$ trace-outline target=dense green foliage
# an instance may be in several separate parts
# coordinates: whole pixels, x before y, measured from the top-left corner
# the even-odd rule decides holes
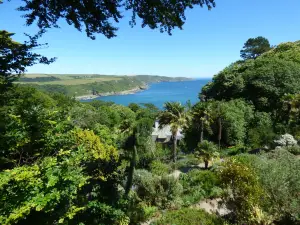
[[[195,151],[195,155],[196,153],[197,157],[201,157],[203,160],[205,164],[205,168],[207,169],[208,167],[209,161],[213,159],[215,157],[219,157],[218,150],[215,144],[206,140],[205,140],[201,142],[200,141]]]
[[[202,132],[204,133],[203,137],[207,139],[215,141],[219,144],[227,146],[240,145],[244,145],[249,138],[250,133],[249,127],[255,129],[262,118],[258,117],[255,117],[253,105],[246,102],[242,99],[234,99],[234,100],[218,102],[220,101],[209,101],[201,104],[206,115],[200,118],[201,114],[199,114],[199,104],[192,108],[192,112],[193,118],[192,123],[186,131],[185,139],[187,143],[188,150],[195,149],[201,139],[197,138]],[[262,142],[259,138],[264,136],[260,136],[257,141]],[[269,127],[264,127],[262,128],[266,129]]]
[[[217,197],[221,195],[221,189],[219,184],[219,180],[216,174],[210,171],[203,171],[195,169],[193,169],[185,174],[181,174],[180,177],[180,183],[182,184],[183,188],[183,194],[182,198],[183,200],[183,204],[187,206],[189,205],[198,203],[199,201],[203,199]]]
[[[240,52],[242,58],[246,60],[247,59],[254,59],[261,55],[262,54],[270,50],[271,48],[269,41],[265,38],[260,36],[259,37],[253,38],[248,39],[244,45],[243,48]]]
[[[184,225],[188,224],[193,225],[199,225],[197,224],[206,225],[217,225],[226,224],[222,220],[213,215],[211,215],[201,210],[185,208],[181,209],[182,210],[169,211],[158,221],[152,224],[155,225],[162,225],[169,224]]]
[[[261,210],[260,206],[263,199],[263,190],[261,187],[257,177],[254,172],[250,168],[243,164],[230,159],[220,171],[220,181],[224,189],[228,190],[224,196],[225,201],[228,209],[232,210],[239,224],[247,223],[254,224],[260,224],[262,219],[263,212]]]
[[[100,101],[81,102],[72,97],[59,93],[45,93],[35,88],[14,83],[2,82],[6,87],[0,93],[0,224],[79,224],[83,225],[110,224],[120,225],[139,224],[148,220],[155,224],[300,224],[300,174],[299,146],[300,128],[299,111],[300,113],[299,94],[300,68],[299,42],[281,44],[256,58],[235,63],[217,75],[212,82],[203,88],[201,95],[203,101],[185,106],[175,102],[166,102],[162,112],[151,104],[140,104],[132,103],[128,107]],[[164,143],[155,143],[151,136],[155,120],[159,120],[160,128],[168,126],[172,135],[171,140]],[[146,76],[137,76],[114,80],[97,82],[101,84],[107,82],[120,83],[124,80],[129,83],[158,81],[165,78]],[[220,209],[206,206],[210,201],[220,203]],[[183,140],[177,140],[178,131],[185,135]],[[46,77],[43,83],[57,82]],[[222,219],[219,211],[226,215]]]
[[[137,170],[135,174],[134,181],[134,187],[138,200],[143,202],[149,205],[156,206],[161,209],[174,208],[178,208],[181,204],[181,199],[180,197],[183,190],[182,186],[177,179],[171,176],[160,176],[154,175],[149,172],[145,170]]]
[[[284,43],[277,46],[277,47],[255,59],[256,60],[239,61],[226,68],[213,78],[213,82],[208,84],[202,89],[202,93],[207,99],[226,100],[237,98],[242,98],[253,103],[256,109],[263,111],[266,111],[278,114],[278,111],[281,106],[281,98],[286,94],[297,94],[300,90],[300,77],[299,73],[300,69],[300,59],[299,50],[300,42],[296,42],[292,43]]]
[[[300,200],[298,195],[300,190],[300,178],[299,174],[294,172],[299,170],[300,162],[297,158],[284,149],[281,149],[264,155],[260,157],[244,155],[237,157],[237,160],[243,163],[254,170],[261,185],[267,194],[264,199],[264,201],[260,203],[260,207],[274,220],[284,220],[288,218],[291,220],[295,221],[299,220],[300,212]]]
[[[209,139],[216,139],[221,123],[222,127],[222,143],[228,145],[247,145],[251,148],[258,148],[263,147],[270,148],[274,148],[273,141],[277,134],[289,133],[297,137],[299,134],[299,122],[298,118],[299,106],[297,99],[300,91],[300,68],[299,41],[292,43],[282,43],[254,59],[236,62],[226,68],[214,77],[212,82],[203,87],[202,91],[199,97],[204,98],[208,103],[216,106],[207,108],[220,114],[216,118],[221,118],[219,124],[213,128],[213,135],[208,135]],[[194,126],[193,131],[192,129],[187,132],[187,139],[200,129]],[[190,142],[193,149],[196,143]],[[222,100],[222,104],[217,102]]]

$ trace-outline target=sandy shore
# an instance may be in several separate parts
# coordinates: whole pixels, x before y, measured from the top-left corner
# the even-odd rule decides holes
[[[132,94],[148,89],[148,86],[141,86],[128,90],[126,90],[118,92],[111,92],[101,93],[97,95],[89,95],[79,96],[75,97],[75,99],[80,100],[86,100],[93,99],[103,96],[120,95],[125,95]]]

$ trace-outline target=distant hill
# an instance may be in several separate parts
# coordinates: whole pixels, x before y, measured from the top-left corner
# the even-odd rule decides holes
[[[124,76],[109,75],[87,74],[26,74],[19,79],[18,83],[22,85],[28,85],[36,88],[43,91],[50,92],[57,92],[62,93],[69,96],[85,96],[96,95],[94,96],[103,95],[111,95],[125,92],[124,91],[134,91],[142,90],[147,88],[148,84],[160,82],[164,82],[181,81],[190,80],[189,78],[181,77],[174,77],[158,76],[146,75]]]

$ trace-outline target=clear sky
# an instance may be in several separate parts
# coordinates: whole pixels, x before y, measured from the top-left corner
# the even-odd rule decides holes
[[[172,37],[165,33],[161,34],[158,30],[152,30],[148,28],[141,28],[139,24],[132,29],[128,24],[130,17],[125,17],[119,25],[118,37],[111,39],[107,39],[102,35],[98,35],[96,41],[87,38],[85,33],[81,33],[63,21],[60,22],[61,29],[50,29],[39,42],[49,42],[49,47],[38,52],[50,57],[57,56],[57,61],[51,65],[35,65],[27,70],[32,73],[65,73],[131,75],[141,74],[198,77],[211,77],[232,62],[239,59],[239,52],[246,40],[251,37],[263,36],[269,39],[272,45],[288,41],[295,41],[300,39],[300,0],[287,0],[283,1],[275,0],[216,0],[217,7],[209,11],[205,8],[198,7],[187,11],[187,20],[183,30],[174,30]],[[28,27],[24,26],[25,20],[19,16],[23,13],[13,10],[20,4],[21,0],[13,0],[9,2],[4,0],[4,4],[0,5],[0,28],[16,33],[15,39],[19,41],[25,41],[24,32],[34,34],[37,30],[35,26]]]

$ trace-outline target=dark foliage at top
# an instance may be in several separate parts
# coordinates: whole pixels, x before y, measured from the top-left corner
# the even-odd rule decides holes
[[[37,41],[39,37],[43,34],[43,30],[37,34],[33,36],[26,35],[30,40],[22,44],[17,42],[12,39],[13,33],[10,33],[4,30],[0,31],[0,85],[9,85],[18,78],[21,74],[25,72],[26,68],[35,64],[40,63],[44,64],[48,64],[52,63],[55,59],[53,58],[49,59],[37,53],[34,53],[33,50],[42,46],[46,45],[48,44],[38,44]]]
[[[36,21],[39,28],[45,28],[58,27],[57,23],[60,18],[65,19],[69,25],[72,25],[81,32],[83,28],[89,38],[95,39],[95,34],[99,33],[104,35],[108,38],[115,37],[118,29],[114,24],[119,22],[119,20],[123,18],[122,11],[127,10],[132,11],[132,18],[130,22],[132,26],[136,24],[137,17],[142,20],[142,27],[148,26],[152,29],[159,28],[161,32],[167,31],[170,35],[173,29],[177,27],[181,29],[186,19],[185,14],[185,10],[188,8],[192,8],[195,6],[206,6],[210,9],[215,6],[215,0],[179,0],[175,1],[171,0],[159,0],[155,1],[151,0],[104,0],[87,0],[83,1],[77,0],[65,0],[61,1],[53,0],[46,1],[40,0],[23,0],[24,6],[19,7],[19,10],[27,13],[25,16],[27,25],[31,25]]]

